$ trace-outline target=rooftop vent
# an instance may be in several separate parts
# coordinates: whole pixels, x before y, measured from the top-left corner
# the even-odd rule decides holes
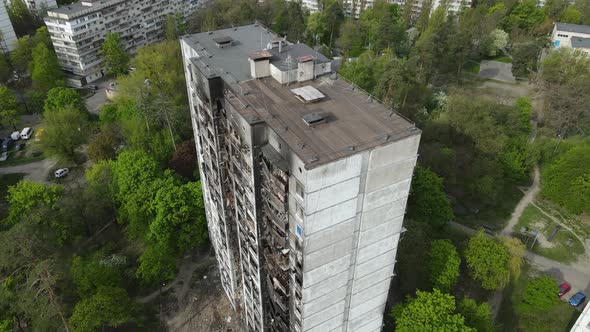
[[[318,90],[314,87],[310,86],[305,86],[291,90],[296,96],[298,99],[304,103],[311,103],[319,101],[325,98],[325,95],[323,94]]]
[[[222,48],[226,47],[230,47],[232,44],[233,40],[231,37],[227,36],[218,36],[220,37],[215,37],[211,39],[216,43],[218,47]]]
[[[306,124],[310,127],[312,127],[326,122],[325,114],[321,112],[314,112],[303,115],[303,119]]]

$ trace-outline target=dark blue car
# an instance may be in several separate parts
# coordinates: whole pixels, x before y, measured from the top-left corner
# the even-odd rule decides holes
[[[578,292],[570,298],[569,302],[570,304],[571,305],[575,307],[579,306],[586,298],[586,297],[582,292]]]

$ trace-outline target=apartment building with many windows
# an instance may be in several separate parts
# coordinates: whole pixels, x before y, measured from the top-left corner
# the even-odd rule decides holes
[[[442,5],[447,6],[449,12],[453,12],[456,13],[462,10],[463,7],[472,7],[472,0],[410,0],[412,3],[412,10],[415,15],[419,14],[423,6],[427,5],[431,6],[431,13],[437,8]],[[344,0],[343,5],[345,13],[349,16],[353,16],[357,19],[361,12],[366,9],[372,7],[375,1],[373,0]],[[302,6],[312,12],[317,12],[319,9],[318,4],[318,0],[302,0]],[[394,3],[402,7],[406,4],[407,0],[389,0],[390,3]]]
[[[57,8],[58,6],[57,1],[55,0],[22,0],[32,13],[39,15],[45,15],[46,11],[50,9]],[[5,3],[10,4],[12,0],[7,0]]]
[[[17,38],[6,7],[5,3],[2,1],[0,1],[0,53],[6,53],[13,50],[15,47]]]
[[[83,1],[49,10],[44,20],[49,30],[56,53],[62,67],[69,75],[69,81],[77,85],[82,85],[96,80],[105,75],[105,69],[99,53],[107,32],[118,33],[127,52],[132,54],[141,46],[163,40],[163,26],[166,16],[178,13],[188,16],[196,7],[199,0],[83,0]]]
[[[332,73],[330,60],[304,44],[292,44],[260,25],[243,26],[185,36],[180,38],[210,238],[217,257],[223,288],[249,331],[380,331],[394,266],[407,200],[421,133],[415,125],[352,84]]]

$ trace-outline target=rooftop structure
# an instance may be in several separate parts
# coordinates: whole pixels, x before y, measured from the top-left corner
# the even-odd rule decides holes
[[[198,0],[156,0],[144,1],[122,0],[85,0],[50,10],[44,20],[49,30],[56,53],[62,67],[69,75],[71,84],[84,85],[105,75],[105,68],[99,55],[99,51],[108,31],[118,33],[127,52],[133,54],[139,47],[159,41],[163,39],[163,24],[166,16],[181,13],[188,16],[198,5]]]
[[[17,39],[15,32],[9,17],[5,3],[2,1],[0,1],[0,53],[6,53],[13,50],[15,48]]]
[[[590,332],[590,305],[585,305],[585,307],[573,326],[570,331],[571,332]]]
[[[415,125],[331,71],[331,61],[304,44],[292,44],[259,24],[183,36],[181,42],[210,237],[218,259],[223,288],[250,331],[380,331],[404,214],[421,132]]]

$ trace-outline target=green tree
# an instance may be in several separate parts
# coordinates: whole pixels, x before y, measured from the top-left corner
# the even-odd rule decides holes
[[[90,297],[96,293],[100,287],[120,287],[123,283],[123,278],[119,269],[120,265],[124,264],[125,258],[121,257],[122,262],[119,266],[112,264],[112,259],[110,260],[99,252],[88,258],[84,258],[79,256],[74,256],[71,265],[70,272],[78,293],[82,298],[86,298]]]
[[[28,214],[35,208],[41,206],[45,206],[51,208],[55,208],[57,202],[64,192],[62,187],[54,185],[44,185],[36,182],[26,181],[22,181],[8,188],[7,202],[8,202],[10,206],[8,218],[4,221],[10,224],[15,224],[20,221],[20,219]]]
[[[443,190],[443,180],[429,169],[417,165],[412,182],[411,194],[408,200],[408,217],[417,221],[428,223],[437,229],[442,230],[454,217],[451,205]]]
[[[67,88],[63,87],[57,87],[48,91],[47,96],[44,107],[45,112],[53,112],[69,108],[82,111],[86,109],[84,101],[78,92],[72,89]]]
[[[151,209],[155,215],[155,219],[150,225],[149,239],[156,243],[161,242],[170,244],[174,243],[180,253],[192,246],[197,246],[206,242],[207,238],[207,225],[205,217],[201,185],[200,183],[190,183],[180,186],[176,183],[172,182],[166,182],[164,186],[159,189],[152,203]]]
[[[470,327],[479,332],[491,332],[495,331],[493,322],[491,316],[491,309],[489,304],[485,303],[477,304],[477,302],[470,298],[464,298],[459,302],[458,307],[458,312],[465,317],[465,324]]]
[[[123,142],[122,134],[119,126],[113,122],[102,126],[100,133],[94,136],[90,141],[88,147],[88,155],[90,159],[94,161],[107,160],[111,160],[115,158],[120,147]]]
[[[582,16],[581,12],[572,6],[569,6],[562,15],[560,21],[560,22],[565,23],[580,24],[582,20]]]
[[[523,264],[524,264],[524,257],[526,252],[526,248],[518,238],[502,238],[502,242],[510,254],[510,258],[507,266],[509,270],[513,280],[517,280],[520,276]]]
[[[33,14],[29,10],[27,6],[23,0],[11,0],[10,5],[7,7],[10,20],[14,28],[16,34],[20,36],[28,34],[32,34],[35,30],[38,27],[39,23]]]
[[[31,77],[35,88],[43,92],[46,92],[53,88],[64,84],[63,77],[63,73],[61,69],[56,56],[45,44],[41,43],[41,44],[36,45],[32,52],[32,61],[30,67],[32,68],[31,73]]]
[[[511,31],[515,29],[521,29],[527,31],[531,31],[539,26],[544,23],[547,18],[545,14],[541,8],[537,7],[537,4],[535,0],[526,0],[517,4],[515,8],[511,11],[510,15],[506,19],[507,24],[507,28]]]
[[[565,48],[550,53],[549,57],[543,61],[540,75],[539,86],[543,89],[547,105],[544,113],[547,125],[555,130],[557,134],[563,137],[578,132],[582,132],[590,128],[590,112],[587,106],[590,102],[590,57],[581,56],[580,52]]]
[[[460,269],[461,260],[455,247],[450,240],[436,240],[432,242],[430,253],[430,268],[433,287],[445,292],[450,292],[457,282],[460,274],[459,267]]]
[[[81,111],[71,107],[67,107],[57,111],[45,112],[43,122],[45,129],[43,136],[42,145],[49,154],[68,159],[73,159],[76,155],[76,149],[86,142],[88,135],[90,125],[87,114]]]
[[[556,281],[551,277],[546,275],[535,278],[527,284],[526,288],[523,294],[523,301],[520,307],[521,310],[532,312],[548,312],[553,306],[559,302],[559,299],[556,294],[557,294],[559,290]]]
[[[1,84],[5,84],[8,80],[10,78],[11,68],[4,55],[0,55],[0,82]],[[0,41],[2,37],[0,35]]]
[[[8,127],[12,127],[16,131],[16,127],[20,121],[20,108],[17,101],[16,97],[12,91],[5,86],[0,86],[0,122],[3,126]]]
[[[556,160],[552,162],[543,170],[542,195],[558,204],[563,206],[570,211],[577,214],[590,212],[590,144],[580,144],[571,149]]]
[[[432,292],[428,292],[416,291],[416,298],[411,298],[403,306],[396,318],[396,331],[402,332],[409,331],[460,331],[464,332],[476,330],[466,326],[464,317],[460,314],[455,313],[456,307],[455,300],[452,295],[442,293],[437,288]]]
[[[20,73],[24,73],[28,70],[29,64],[32,60],[32,54],[34,45],[33,42],[28,35],[18,38],[15,49],[10,53],[10,58],[11,62],[15,69]]]
[[[148,247],[139,258],[139,266],[136,272],[136,277],[145,284],[152,285],[156,284],[160,282],[173,279],[176,274],[176,254],[174,250],[165,244],[160,243],[155,245]]]
[[[125,73],[128,71],[130,58],[129,54],[124,51],[119,35],[116,33],[109,32],[106,36],[101,49],[102,53],[107,69],[108,74],[115,75],[120,75]]]
[[[506,286],[510,279],[510,272],[507,267],[507,263],[510,258],[508,251],[504,246],[485,236],[482,231],[477,234],[477,235],[471,238],[465,251],[465,258],[471,274],[474,279],[480,283],[484,289],[493,290]]]
[[[100,287],[95,295],[89,298],[84,299],[75,306],[74,311],[70,319],[70,323],[75,331],[97,331],[102,327],[106,326],[111,327],[119,327],[134,320],[135,313],[137,306],[128,296],[127,292],[123,288],[109,287]]]

